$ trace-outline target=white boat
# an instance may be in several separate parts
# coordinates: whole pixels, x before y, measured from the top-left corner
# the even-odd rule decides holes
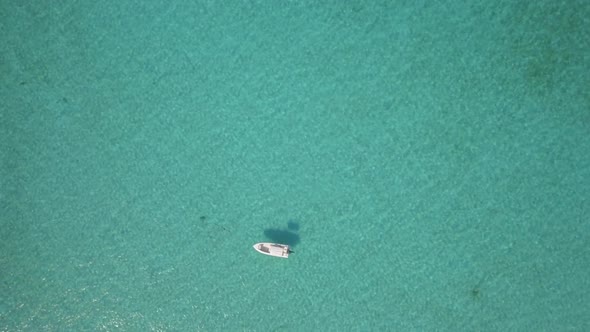
[[[258,243],[253,246],[255,250],[261,253],[266,255],[284,258],[288,258],[289,254],[292,252],[288,245],[279,244],[264,242],[262,243]]]

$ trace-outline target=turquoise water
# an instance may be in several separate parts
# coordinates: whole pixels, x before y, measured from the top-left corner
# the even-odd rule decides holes
[[[447,2],[437,5],[419,1],[322,1],[205,1],[169,3],[164,1],[42,2],[3,1],[0,5],[1,76],[0,151],[0,331],[590,331],[590,251],[588,247],[590,204],[589,4],[585,1],[524,3],[520,1]],[[264,240],[291,244],[295,252],[288,260],[259,255],[251,246]]]

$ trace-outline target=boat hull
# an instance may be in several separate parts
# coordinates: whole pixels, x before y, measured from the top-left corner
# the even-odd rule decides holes
[[[279,244],[273,243],[264,242],[262,243],[258,243],[253,246],[254,249],[260,253],[270,256],[284,258],[288,258],[291,251],[288,245]]]

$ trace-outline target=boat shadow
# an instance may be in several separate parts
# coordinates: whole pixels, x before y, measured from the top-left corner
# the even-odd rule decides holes
[[[276,243],[289,245],[291,247],[295,247],[300,241],[300,236],[296,232],[299,228],[299,224],[294,221],[288,221],[288,229],[268,228],[264,230],[264,236],[271,240],[271,242]]]

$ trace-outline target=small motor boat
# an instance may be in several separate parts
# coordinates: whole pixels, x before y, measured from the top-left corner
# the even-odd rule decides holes
[[[263,254],[271,256],[284,258],[288,258],[289,254],[292,253],[288,245],[279,244],[264,242],[262,243],[258,243],[253,246],[256,251]]]

